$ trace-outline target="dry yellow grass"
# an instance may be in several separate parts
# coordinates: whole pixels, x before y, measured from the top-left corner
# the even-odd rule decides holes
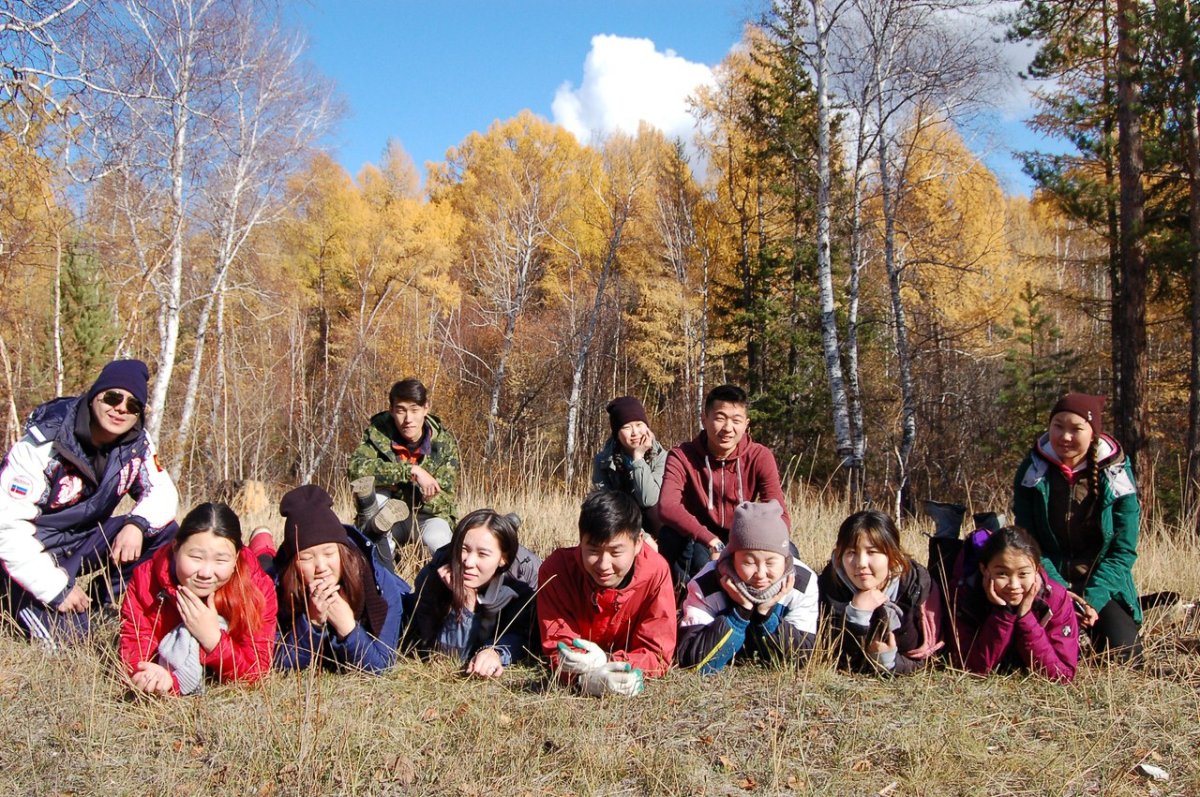
[[[946,670],[886,681],[833,672],[825,655],[800,671],[740,667],[708,678],[680,671],[654,681],[638,699],[586,699],[549,684],[535,667],[514,667],[497,683],[467,681],[450,662],[405,662],[383,677],[275,674],[257,688],[219,687],[198,698],[155,700],[130,697],[118,675],[114,623],[104,627],[90,646],[49,655],[8,635],[0,637],[0,793],[17,795],[402,794],[498,795],[785,794],[854,795],[1200,795],[1200,662],[1175,644],[1183,630],[1166,611],[1154,611],[1146,619],[1150,666],[1140,671],[1086,662],[1073,685],[1062,687],[1019,675],[982,679]],[[500,487],[487,490],[493,507],[522,514],[524,541],[540,553],[574,539],[578,497]],[[1200,556],[1194,543],[1173,543],[1158,529],[1146,537],[1137,573],[1143,588],[1172,588],[1192,596],[1200,594]],[[809,564],[822,565],[843,509],[797,498],[792,503],[797,543]],[[1132,772],[1143,760],[1168,770],[1172,780],[1156,784]],[[281,522],[266,509],[244,520],[281,530]],[[911,552],[924,559],[923,542],[911,527],[905,531]]]

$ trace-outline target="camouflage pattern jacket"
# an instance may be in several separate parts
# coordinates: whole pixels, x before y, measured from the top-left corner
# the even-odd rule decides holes
[[[398,459],[392,444],[400,441],[400,434],[389,412],[383,411],[372,417],[361,442],[350,456],[347,473],[349,480],[353,481],[364,476],[374,476],[377,490],[388,492],[406,502],[413,511],[424,517],[441,517],[453,526],[456,522],[456,490],[460,464],[457,444],[453,436],[433,414],[427,415],[425,422],[428,449],[417,463],[441,485],[441,492],[428,502],[423,501],[419,488],[412,480],[412,464]]]

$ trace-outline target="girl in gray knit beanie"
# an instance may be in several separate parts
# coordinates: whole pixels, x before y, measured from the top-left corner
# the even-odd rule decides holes
[[[690,581],[682,614],[676,654],[681,667],[694,667],[703,672],[717,672],[736,658],[797,664],[806,660],[814,645],[818,613],[818,597],[815,573],[794,556],[782,507],[775,499],[764,503],[744,502],[736,507],[729,542],[718,559],[705,567]]]
[[[790,574],[791,553],[789,533],[780,504],[774,500],[761,503],[743,502],[736,509],[729,541],[718,560],[717,570],[742,597],[757,606],[777,596],[784,590],[786,577]]]

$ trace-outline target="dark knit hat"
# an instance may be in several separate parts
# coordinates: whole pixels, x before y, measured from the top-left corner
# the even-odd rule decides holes
[[[783,508],[776,499],[763,502],[742,502],[735,509],[732,529],[725,552],[730,555],[739,550],[762,550],[789,556],[791,551],[790,546],[789,528],[783,517]]]
[[[1102,419],[1102,413],[1105,397],[1103,396],[1072,392],[1063,395],[1056,403],[1050,413],[1050,419],[1061,412],[1070,412],[1080,416],[1091,426],[1094,436],[1098,437],[1103,432]]]
[[[615,436],[621,427],[628,423],[639,421],[648,424],[648,420],[643,404],[633,396],[624,396],[613,399],[606,408],[609,415],[612,434]]]
[[[143,361],[135,359],[113,360],[103,367],[98,377],[87,393],[88,402],[105,390],[116,388],[125,390],[145,406],[148,393],[148,368]]]
[[[328,543],[351,544],[344,526],[332,509],[332,498],[323,488],[310,484],[293,489],[283,496],[280,503],[280,512],[285,518],[284,539],[276,558],[276,566],[281,569],[299,552],[311,547]]]

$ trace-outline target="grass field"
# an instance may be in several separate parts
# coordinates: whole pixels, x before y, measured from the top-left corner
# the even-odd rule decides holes
[[[261,687],[212,687],[203,697],[150,700],[130,696],[119,674],[114,623],[103,626],[91,645],[52,654],[0,634],[0,795],[314,795],[337,794],[555,795],[727,794],[917,795],[1200,795],[1200,656],[1186,648],[1199,630],[1176,609],[1151,611],[1145,626],[1149,663],[1142,671],[1087,661],[1071,687],[1015,675],[982,679],[948,669],[889,680],[839,674],[822,653],[800,671],[739,667],[710,678],[683,671],[652,681],[639,699],[588,699],[549,684],[537,667],[511,667],[499,682],[466,681],[449,662],[404,662],[384,677],[273,674]],[[527,494],[508,490],[491,494],[494,506],[523,515],[523,541],[540,554],[573,539],[579,499],[562,494]],[[1162,529],[1145,534],[1136,573],[1142,590],[1174,589],[1188,596],[1200,595],[1200,550],[1170,542]],[[843,509],[796,498],[791,504],[797,544],[809,565],[822,567]],[[924,561],[924,541],[913,523],[904,531],[909,551]],[[1153,763],[1171,776],[1161,783],[1134,772],[1138,763]],[[255,509],[245,521],[282,528],[271,510]]]

